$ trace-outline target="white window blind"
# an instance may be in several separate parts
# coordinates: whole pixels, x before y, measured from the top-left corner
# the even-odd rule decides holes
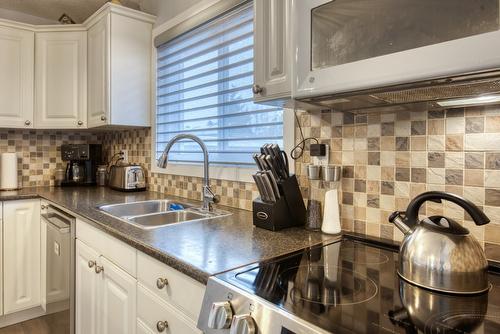
[[[189,133],[199,136],[206,144],[209,150],[211,163],[228,165],[250,165],[254,163],[251,154],[257,152],[264,143],[277,143],[283,146],[283,112],[281,108],[260,105],[252,103],[253,66],[253,8],[251,2],[158,47],[157,52],[157,102],[156,125],[156,159],[160,156],[167,142],[174,136],[181,133]],[[202,162],[203,158],[199,146],[191,141],[183,141],[173,147],[169,156],[169,161],[192,163]]]

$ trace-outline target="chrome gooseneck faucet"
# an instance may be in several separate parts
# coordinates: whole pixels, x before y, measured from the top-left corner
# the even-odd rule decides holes
[[[204,174],[203,199],[203,205],[202,209],[208,211],[212,211],[213,209],[212,204],[218,203],[220,199],[219,196],[214,194],[209,185],[209,156],[207,148],[203,141],[198,137],[194,135],[188,134],[180,134],[173,137],[167,144],[161,156],[157,162],[157,166],[161,168],[166,168],[168,160],[168,154],[171,148],[177,141],[185,139],[189,139],[199,144],[203,152],[204,158]]]

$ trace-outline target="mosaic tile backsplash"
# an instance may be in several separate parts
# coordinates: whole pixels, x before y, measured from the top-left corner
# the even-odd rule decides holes
[[[398,241],[402,239],[402,233],[387,221],[387,217],[395,210],[405,210],[411,198],[425,191],[436,190],[446,191],[463,196],[481,207],[491,220],[490,224],[478,228],[460,207],[448,202],[442,204],[428,203],[421,210],[421,215],[446,215],[465,225],[483,245],[490,257],[500,258],[500,254],[493,255],[495,245],[500,245],[500,106],[453,109],[442,111],[400,111],[392,113],[360,112],[351,113],[329,112],[302,112],[299,117],[305,136],[317,137],[321,142],[330,145],[330,163],[344,166],[340,185],[342,229]],[[335,185],[319,181],[309,181],[306,176],[306,167],[311,160],[307,150],[296,165],[304,197],[310,196],[321,201],[325,192]]]
[[[63,168],[67,165],[61,160],[60,147],[62,144],[101,143],[102,134],[83,131],[79,132],[69,131],[35,130],[14,130],[0,129],[0,153],[9,152],[17,152],[18,158],[18,178],[19,186],[25,187],[36,186],[50,186],[54,185],[54,179],[53,175],[56,168]]]

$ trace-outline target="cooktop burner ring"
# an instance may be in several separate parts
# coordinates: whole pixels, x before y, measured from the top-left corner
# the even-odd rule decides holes
[[[309,265],[299,265],[288,269],[280,273],[281,277],[279,287],[288,294],[292,303],[296,304],[301,301],[303,302],[328,306],[352,305],[367,302],[378,294],[378,285],[370,278],[355,271],[346,268],[335,266]],[[304,271],[314,271],[323,270],[323,274],[322,279],[314,278],[307,278],[307,282],[302,282],[300,278],[298,283],[296,282],[301,270]],[[289,290],[284,288],[283,277],[287,272],[297,271],[293,277],[293,287]],[[329,274],[324,272],[325,268],[332,272],[337,272],[337,277],[339,280],[328,278]],[[345,285],[340,281],[346,280]],[[308,297],[308,294],[314,296]]]
[[[377,265],[384,264],[390,261],[388,255],[383,254],[379,251],[373,251],[366,247],[360,248],[362,247],[345,247],[341,249],[341,256],[342,260],[365,265],[370,264]],[[360,255],[354,256],[356,251],[360,252]],[[362,259],[364,255],[365,259]]]

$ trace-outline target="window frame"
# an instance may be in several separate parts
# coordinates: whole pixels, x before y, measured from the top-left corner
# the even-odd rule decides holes
[[[156,119],[157,103],[156,99],[157,87],[157,50],[154,44],[155,38],[175,26],[193,17],[202,13],[207,8],[215,4],[225,0],[204,0],[157,27],[153,29],[152,40],[151,85],[151,109],[150,113],[151,119],[151,172],[153,173],[197,177],[203,177],[203,164],[197,163],[189,163],[169,162],[166,169],[159,168],[156,164]],[[211,179],[217,179],[244,182],[254,182],[252,176],[257,169],[257,166],[233,166],[211,165],[209,170]],[[290,163],[290,172],[294,173],[295,165],[289,154],[294,145],[295,135],[295,120],[294,111],[283,107],[283,145],[282,149],[287,153]]]

